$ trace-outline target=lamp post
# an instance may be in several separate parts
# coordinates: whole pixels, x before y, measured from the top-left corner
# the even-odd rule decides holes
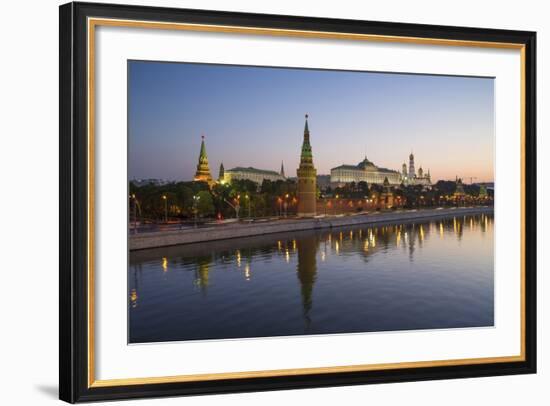
[[[251,218],[251,202],[250,197],[247,193],[245,196],[246,201],[247,199],[248,205],[248,218]]]
[[[168,213],[167,206],[167,196],[165,195],[163,195],[162,198],[164,200],[165,216],[165,223],[169,222],[167,220],[168,217],[167,214]]]
[[[197,226],[197,215],[198,211],[197,207],[197,203],[200,199],[200,196],[196,195],[194,195],[193,198],[193,203],[194,221],[194,228],[198,227]]]
[[[284,217],[287,217],[288,201],[289,194],[288,193],[285,195],[284,208]]]
[[[239,218],[239,212],[240,208],[239,201],[238,199],[234,199],[233,205],[230,201],[226,200],[228,199],[223,199],[227,204],[235,210],[237,221]]]
[[[137,233],[137,201],[136,196],[137,195],[133,194],[131,196],[133,200],[133,208],[134,226],[134,233]]]

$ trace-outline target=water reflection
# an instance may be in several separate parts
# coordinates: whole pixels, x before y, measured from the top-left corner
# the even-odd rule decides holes
[[[131,252],[129,274],[130,342],[170,341],[192,339],[246,337],[299,334],[481,326],[493,325],[493,219],[492,215],[462,216],[429,222],[289,233]]]
[[[317,250],[319,246],[319,242],[314,234],[312,237],[301,239],[297,246],[298,250],[297,269],[297,274],[300,285],[303,313],[304,318],[306,323],[305,332],[307,332],[311,323],[310,312],[313,301],[313,289],[316,279],[317,268],[316,259]]]

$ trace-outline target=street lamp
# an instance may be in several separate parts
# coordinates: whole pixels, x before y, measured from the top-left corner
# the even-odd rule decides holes
[[[247,193],[245,196],[245,198],[248,202],[248,216],[250,219],[251,215],[251,204],[250,197]]]
[[[167,196],[165,195],[163,195],[162,198],[164,200],[165,212],[165,223],[168,223],[167,217],[168,219],[167,213],[168,215],[167,204]]]
[[[131,199],[133,199],[133,208],[134,226],[134,233],[137,233],[137,201],[136,196],[137,195],[133,194],[131,195]]]
[[[288,193],[285,195],[284,208],[284,213],[285,211],[284,217],[287,217],[287,213],[288,203],[289,194]]]
[[[196,195],[194,195],[193,198],[193,203],[194,221],[194,226],[196,229],[197,225],[197,216],[198,210],[196,206],[198,201],[200,200],[200,196]]]

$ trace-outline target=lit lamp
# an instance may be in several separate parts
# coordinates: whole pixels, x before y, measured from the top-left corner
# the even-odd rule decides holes
[[[193,198],[193,203],[194,221],[194,226],[196,229],[197,225],[197,218],[198,210],[196,206],[197,202],[200,200],[200,196],[196,195],[194,195]]]
[[[251,215],[251,204],[250,197],[247,193],[245,196],[245,198],[248,202],[248,216],[250,219]]]
[[[134,193],[130,196],[132,200],[133,198],[133,208],[134,226],[134,232],[137,233],[137,201],[136,196]]]
[[[163,195],[162,198],[164,200],[165,212],[165,223],[167,223],[167,196],[165,195]]]

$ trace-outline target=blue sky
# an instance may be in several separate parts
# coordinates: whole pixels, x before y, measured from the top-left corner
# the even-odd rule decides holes
[[[161,178],[171,180],[192,180],[200,147],[201,134],[205,135],[207,151],[213,176],[217,177],[220,162],[228,169],[237,166],[250,166],[278,171],[283,160],[287,176],[296,176],[303,133],[304,115],[308,113],[314,162],[319,174],[329,174],[332,167],[345,163],[356,164],[366,156],[378,166],[399,169],[412,150],[415,154],[416,166],[431,170],[433,180],[475,177],[480,181],[493,181],[494,147],[494,79],[482,78],[276,68],[136,61],[129,61],[129,178]]]

